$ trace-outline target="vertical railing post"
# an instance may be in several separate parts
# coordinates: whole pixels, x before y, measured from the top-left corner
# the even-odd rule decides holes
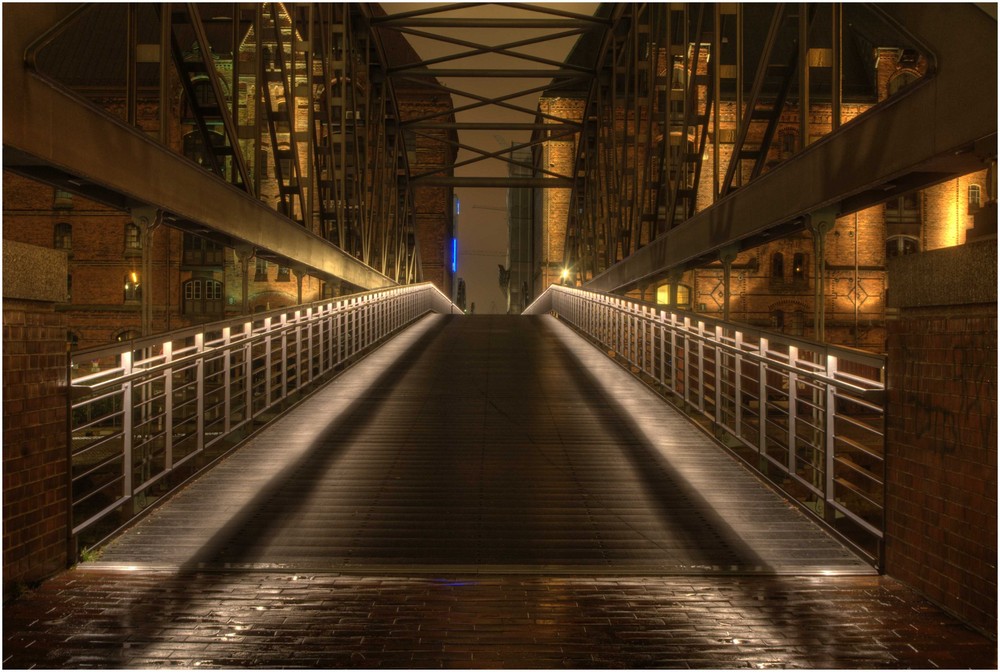
[[[133,368],[133,350],[125,350],[121,355],[122,376],[126,378],[122,385],[122,434],[123,456],[123,495],[131,498],[133,494],[133,462],[134,458],[133,451],[133,382],[127,377],[131,375]]]
[[[252,321],[247,321],[244,325],[243,335],[244,341],[243,349],[244,385],[245,421],[252,421],[253,415],[253,382],[252,373],[253,369],[252,354],[252,344],[253,328]]]
[[[231,430],[231,400],[232,396],[231,391],[231,352],[230,348],[231,338],[231,328],[227,326],[222,329],[223,376],[223,413],[224,433],[228,434]]]
[[[834,485],[836,457],[835,453],[836,389],[833,384],[827,383],[826,387],[824,435],[826,465],[824,501],[831,504],[835,500]],[[827,358],[826,375],[829,380],[835,380],[838,370],[838,359],[833,355],[828,353]],[[826,505],[824,509],[833,514],[832,507]]]
[[[168,366],[163,370],[164,388],[164,434],[165,468],[169,471],[173,466],[173,395],[172,391],[173,375],[172,367]],[[164,363],[169,365],[172,361],[172,341],[167,341],[162,344]]]
[[[766,433],[767,411],[767,370],[766,360],[769,347],[768,340],[762,336],[759,340],[759,351],[760,359],[758,367],[758,388],[759,400],[758,404],[759,426],[758,451],[761,455],[766,454]]]
[[[271,366],[272,362],[272,337],[271,328],[272,318],[267,316],[264,320],[264,330],[265,336],[264,340],[265,350],[264,373],[265,387],[265,399],[264,408],[271,406],[272,392]]]
[[[738,438],[743,437],[742,424],[743,390],[743,378],[742,373],[743,359],[742,355],[743,349],[743,332],[737,329],[734,334],[734,345],[736,350],[734,360],[734,429]]]
[[[713,346],[715,366],[715,414],[714,421],[717,425],[722,415],[723,402],[722,398],[723,380],[723,368],[722,361],[724,356],[725,350],[722,346],[723,340],[723,328],[720,324],[715,326],[715,338]]]
[[[789,474],[796,474],[795,461],[797,428],[796,424],[797,408],[797,385],[798,377],[794,370],[798,368],[798,347],[789,345],[789,365],[793,370],[788,372],[788,431],[787,446],[788,450],[787,467]]]
[[[200,332],[195,334],[194,338],[195,342],[195,350],[198,354],[195,364],[196,374],[196,449],[199,452],[203,450],[205,445],[204,401],[205,387],[204,342],[204,332]]]

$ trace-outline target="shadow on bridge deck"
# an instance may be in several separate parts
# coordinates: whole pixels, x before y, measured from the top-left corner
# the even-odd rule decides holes
[[[996,668],[996,646],[887,577],[876,576],[600,352],[552,318],[432,316],[395,337],[207,473],[109,546],[102,559],[56,577],[4,608],[4,668],[197,668],[201,667],[414,668],[682,667],[691,668]]]
[[[607,357],[551,317],[487,316],[468,317],[429,316],[367,357],[107,547],[97,565],[181,568],[252,568],[362,572],[704,573],[709,572],[788,574],[874,573],[871,569],[789,505]]]

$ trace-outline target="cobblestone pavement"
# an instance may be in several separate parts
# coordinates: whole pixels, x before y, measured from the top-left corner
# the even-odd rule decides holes
[[[893,580],[883,577],[771,577],[699,576],[594,578],[523,575],[448,577],[377,577],[269,572],[175,572],[80,569],[65,572],[4,607],[3,668],[288,668],[624,668],[996,668],[996,644],[936,609]]]

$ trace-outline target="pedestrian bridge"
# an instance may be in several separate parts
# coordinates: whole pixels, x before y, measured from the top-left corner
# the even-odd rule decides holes
[[[179,569],[276,569],[370,573],[777,574],[875,574],[881,558],[882,358],[744,329],[603,294],[553,286],[524,316],[463,316],[432,286],[422,285],[377,292],[202,327],[108,350],[74,353],[73,450],[74,533],[81,549],[99,545],[99,558],[86,566]]]

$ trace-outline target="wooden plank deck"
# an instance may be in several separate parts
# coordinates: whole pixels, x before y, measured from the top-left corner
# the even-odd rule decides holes
[[[870,574],[875,572],[791,506],[609,358],[551,316],[432,316],[405,330],[270,427],[105,548],[95,567],[244,568],[373,573],[420,572],[652,574],[733,573],[784,574]]]

